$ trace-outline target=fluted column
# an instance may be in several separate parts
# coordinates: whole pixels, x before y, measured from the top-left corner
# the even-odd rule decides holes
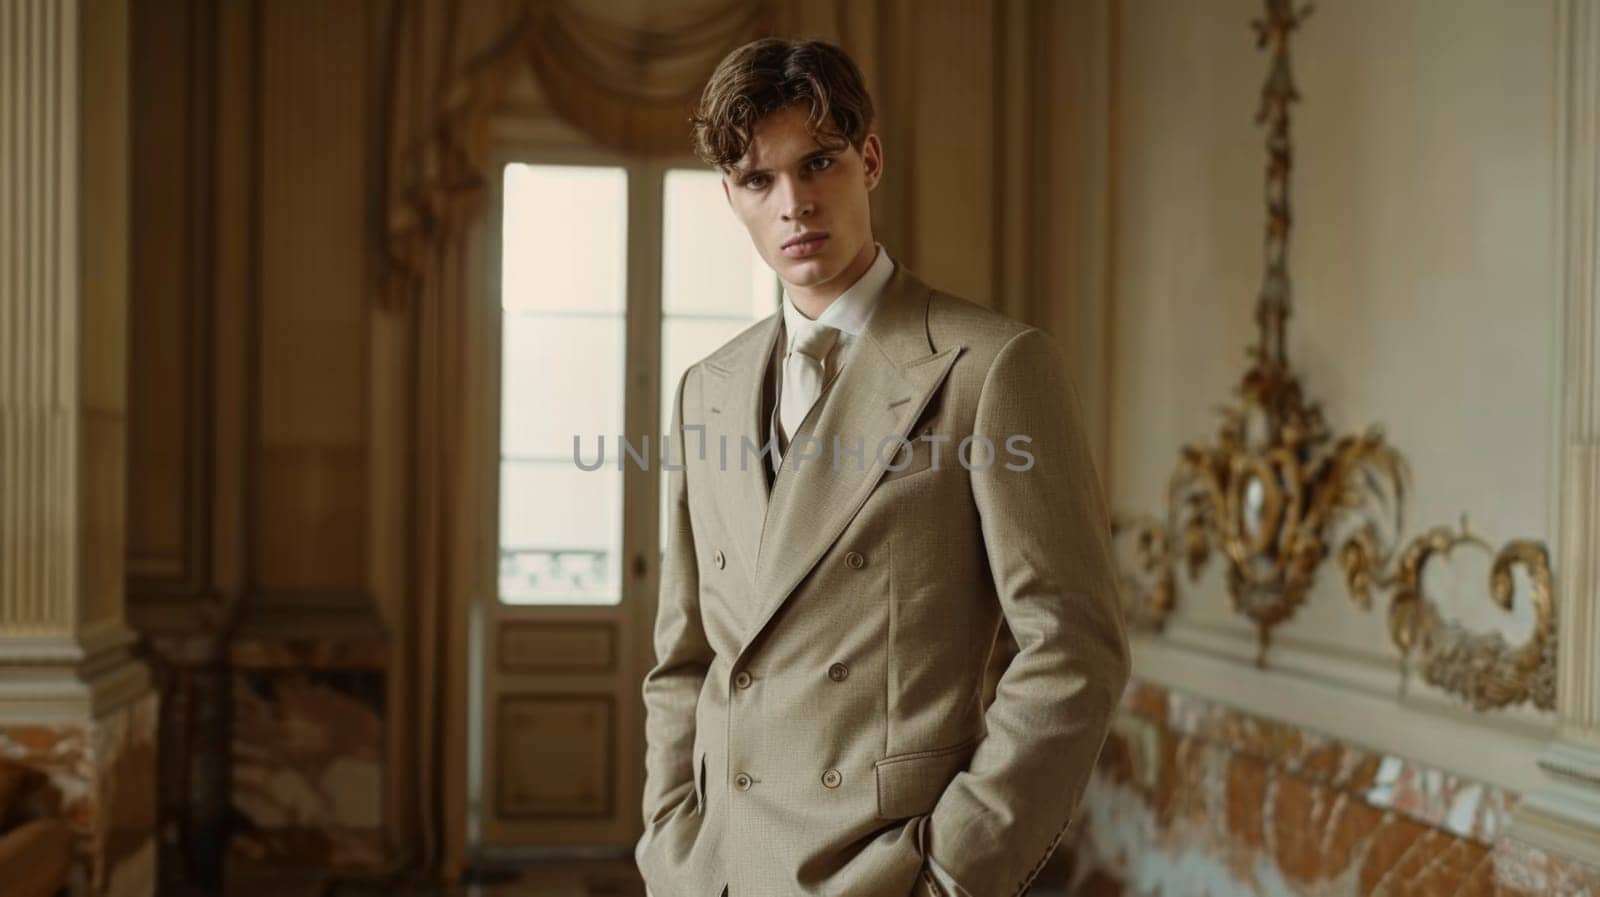
[[[103,710],[143,691],[143,679],[136,668],[116,661],[131,640],[123,612],[125,382],[127,278],[127,135],[125,3],[7,0],[0,8],[0,72],[5,98],[0,111],[0,238],[0,665],[28,667],[28,677],[0,676],[0,720]]]
[[[126,322],[128,270],[128,0],[0,0],[0,431],[0,753],[41,771],[82,839],[71,893],[149,893],[148,858],[153,858],[153,698],[146,669],[128,656],[133,637],[124,620]]]
[[[0,639],[60,639],[74,632],[74,603],[59,598],[76,592],[78,567],[73,549],[78,520],[76,454],[78,392],[76,304],[62,301],[67,293],[78,293],[77,224],[77,122],[62,122],[61,105],[77,85],[77,41],[65,35],[77,31],[75,8],[45,2],[10,2],[0,12],[0,51],[11,63],[2,68],[6,99],[0,124],[0,165],[8,199],[0,209],[0,270],[3,281],[4,314],[0,316],[0,495],[0,616]]]
[[[1513,833],[1526,842],[1600,866],[1600,0],[1564,0],[1560,7],[1559,150],[1561,213],[1559,231],[1565,297],[1562,393],[1561,517],[1556,539],[1559,600],[1558,735],[1539,760],[1550,787],[1526,796],[1518,811]]]

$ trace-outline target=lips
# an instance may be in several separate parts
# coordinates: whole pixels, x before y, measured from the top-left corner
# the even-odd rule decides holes
[[[831,237],[826,231],[815,231],[801,234],[791,238],[780,247],[786,257],[793,258],[804,258],[820,252],[825,246]]]

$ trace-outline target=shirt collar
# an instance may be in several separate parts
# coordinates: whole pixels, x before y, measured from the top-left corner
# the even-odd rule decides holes
[[[881,243],[875,243],[875,259],[867,271],[853,284],[827,306],[815,320],[851,335],[859,334],[884,287],[893,273],[895,264]],[[810,320],[795,305],[784,289],[783,311],[788,339],[792,342],[801,320]]]

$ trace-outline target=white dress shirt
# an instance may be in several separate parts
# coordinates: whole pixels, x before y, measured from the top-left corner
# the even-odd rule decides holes
[[[816,401],[819,406],[827,399],[826,385],[840,370],[880,295],[891,277],[895,265],[880,242],[876,244],[876,257],[866,272],[824,309],[815,321],[834,327],[840,331],[837,341],[824,360],[824,389]],[[793,337],[800,319],[812,320],[797,308],[785,289],[782,307],[785,324],[785,337],[778,342],[769,370],[769,379],[773,386],[767,432],[775,448],[771,456],[771,466],[774,476],[781,467],[781,453],[787,451],[792,434],[783,433],[779,421],[783,366],[793,345]],[[972,897],[930,856],[927,860],[941,893],[947,897]]]
[[[819,406],[827,396],[826,385],[839,371],[884,287],[893,273],[894,263],[881,244],[875,244],[876,256],[870,267],[814,320],[840,330],[840,335],[824,361],[824,390],[817,400]],[[785,325],[783,338],[778,341],[769,370],[771,409],[768,421],[768,434],[776,448],[770,457],[770,465],[774,475],[780,468],[783,454],[787,452],[793,434],[784,433],[779,423],[779,413],[784,367],[789,353],[792,349],[798,321],[812,319],[799,310],[785,289],[782,307]]]

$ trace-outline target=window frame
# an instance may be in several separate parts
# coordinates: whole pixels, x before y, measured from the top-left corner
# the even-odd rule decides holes
[[[623,426],[631,441],[650,433],[652,456],[658,452],[657,441],[664,417],[662,372],[664,315],[662,272],[664,193],[667,172],[677,169],[705,170],[704,164],[690,155],[643,157],[588,147],[549,146],[540,141],[501,138],[490,155],[484,237],[485,307],[478,344],[483,347],[483,388],[481,494],[485,496],[478,569],[492,572],[476,591],[484,605],[504,608],[566,610],[652,605],[660,560],[660,478],[655,463],[643,470],[633,463],[623,464],[619,590],[615,603],[508,604],[501,600],[498,574],[500,554],[502,349],[501,268],[503,260],[504,170],[511,164],[619,167],[627,180],[626,257],[623,392]]]

